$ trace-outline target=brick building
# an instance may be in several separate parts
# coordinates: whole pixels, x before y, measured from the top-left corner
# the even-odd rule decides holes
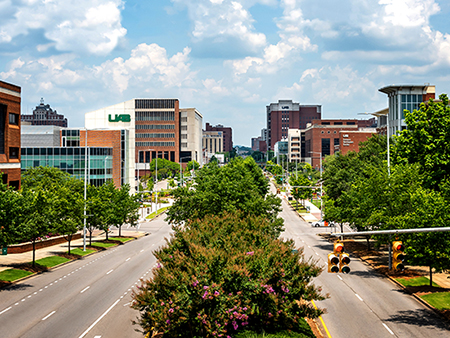
[[[266,107],[267,121],[267,147],[273,150],[275,143],[283,139],[287,139],[289,129],[305,129],[308,123],[311,123],[312,121],[321,119],[321,105],[301,105],[290,100],[279,100],[278,103],[272,103]]]
[[[3,183],[10,185],[16,189],[20,189],[20,177],[21,173],[20,166],[20,120],[21,98],[21,87],[1,81],[0,82],[0,171],[2,174]]]
[[[232,151],[233,147],[232,132],[232,128],[230,127],[224,127],[223,125],[219,124],[215,126],[211,126],[208,122],[207,124],[206,122],[205,131],[218,131],[222,132],[223,138],[223,152],[228,152]]]
[[[357,140],[361,140],[364,134],[366,139],[376,132],[376,122],[375,117],[367,120],[348,119],[330,120],[315,120],[304,130],[305,140],[305,162],[309,163],[315,168],[319,169],[320,159],[321,155],[323,159],[326,155],[331,155],[340,150],[347,152],[349,150],[343,150],[351,147],[353,151],[359,149],[359,143],[354,142]],[[356,138],[352,144],[349,135]],[[359,131],[360,133],[352,134]]]
[[[68,120],[62,114],[58,114],[56,110],[51,109],[50,104],[44,104],[43,98],[41,98],[40,104],[34,109],[32,114],[29,115],[25,114],[21,115],[21,121],[31,125],[52,125],[62,127],[68,127]]]

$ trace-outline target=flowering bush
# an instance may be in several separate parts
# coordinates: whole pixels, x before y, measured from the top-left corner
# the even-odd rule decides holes
[[[208,216],[200,221],[191,221],[182,228],[175,228],[175,233],[166,246],[155,253],[160,265],[155,269],[153,278],[144,282],[133,295],[133,307],[142,313],[138,322],[146,333],[163,332],[165,337],[230,337],[245,329],[257,331],[263,329],[267,332],[283,329],[299,330],[299,327],[304,327],[304,317],[317,317],[322,312],[313,308],[308,301],[323,299],[318,289],[311,282],[312,278],[317,276],[321,270],[315,263],[304,259],[301,249],[295,252],[293,242],[275,239],[272,229],[273,225],[269,220],[261,217],[244,217],[238,213],[222,217]]]

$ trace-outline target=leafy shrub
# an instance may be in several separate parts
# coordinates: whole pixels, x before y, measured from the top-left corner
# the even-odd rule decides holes
[[[229,337],[245,329],[257,331],[263,329],[267,332],[285,329],[297,330],[304,325],[303,317],[316,317],[322,313],[310,306],[308,301],[312,299],[323,299],[319,289],[309,282],[322,271],[314,262],[304,260],[301,250],[295,251],[293,242],[276,239],[278,232],[271,221],[261,217],[243,217],[239,214],[228,214],[223,217],[209,216],[202,220],[191,221],[183,227],[174,227],[175,233],[165,247],[159,250],[155,254],[159,261],[153,279],[145,281],[133,295],[133,307],[142,312],[138,322],[146,333],[163,332],[165,337]]]

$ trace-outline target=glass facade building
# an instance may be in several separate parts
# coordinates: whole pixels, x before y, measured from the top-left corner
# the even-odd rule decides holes
[[[24,171],[30,168],[41,166],[55,167],[60,169],[79,179],[84,180],[86,167],[88,171],[87,175],[89,183],[95,186],[99,186],[113,179],[112,173],[113,163],[113,148],[104,147],[29,147],[21,149],[21,170]],[[86,148],[88,152],[87,163],[85,161],[85,154]]]

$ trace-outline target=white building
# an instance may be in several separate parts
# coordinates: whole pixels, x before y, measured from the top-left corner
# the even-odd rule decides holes
[[[193,108],[180,108],[180,156],[183,162],[187,162],[191,160],[198,162],[201,166],[203,165],[202,146],[202,142],[203,132],[202,134],[203,117],[197,109]]]

